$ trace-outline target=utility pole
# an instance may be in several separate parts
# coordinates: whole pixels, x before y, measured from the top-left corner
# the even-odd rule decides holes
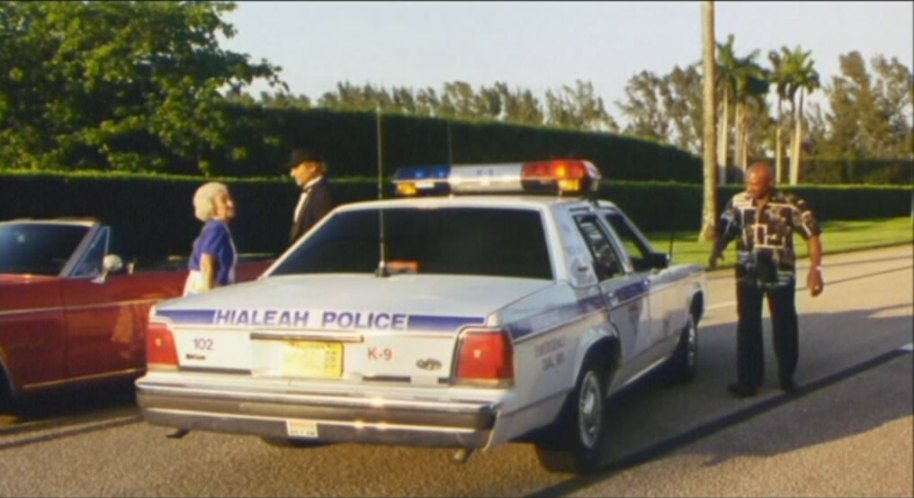
[[[702,6],[703,33],[703,206],[701,230],[699,236],[699,241],[711,241],[716,237],[717,219],[717,204],[716,137],[716,110],[715,87],[716,77],[714,19],[714,4],[713,0],[706,0]]]

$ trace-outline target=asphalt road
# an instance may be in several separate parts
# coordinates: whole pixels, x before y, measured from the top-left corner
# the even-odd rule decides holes
[[[474,455],[466,464],[453,464],[448,450],[354,445],[332,445],[302,450],[271,447],[256,438],[194,432],[182,439],[167,439],[170,430],[145,424],[137,414],[129,386],[77,393],[44,402],[24,419],[0,415],[0,496],[508,496],[531,495],[626,496],[914,496],[914,387],[911,345],[914,340],[914,247],[909,246],[825,257],[826,289],[822,296],[812,299],[805,288],[798,289],[801,335],[798,394],[787,398],[776,387],[776,371],[766,319],[766,384],[758,396],[748,399],[730,398],[725,387],[735,376],[735,302],[730,270],[709,274],[710,307],[700,330],[699,374],[691,385],[674,386],[650,377],[612,400],[605,466],[598,474],[582,477],[541,470],[531,445],[517,443]]]

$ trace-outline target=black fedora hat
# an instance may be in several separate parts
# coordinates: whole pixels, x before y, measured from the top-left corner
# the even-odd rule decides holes
[[[315,162],[322,163],[323,159],[320,155],[308,149],[297,148],[292,151],[289,161],[285,165],[285,169],[290,169],[304,162]]]

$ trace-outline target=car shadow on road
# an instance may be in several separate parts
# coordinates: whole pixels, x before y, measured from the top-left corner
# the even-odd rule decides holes
[[[97,412],[136,406],[135,388],[132,380],[120,380],[72,388],[56,389],[29,395],[22,397],[14,408],[9,408],[0,412],[4,415],[14,416],[17,423],[28,423],[60,418],[84,416]]]

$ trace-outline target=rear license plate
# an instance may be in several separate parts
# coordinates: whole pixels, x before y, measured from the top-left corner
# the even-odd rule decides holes
[[[286,420],[287,435],[290,437],[311,438],[317,438],[318,434],[317,423],[312,421],[300,420]]]
[[[342,373],[343,346],[341,343],[301,341],[291,341],[285,343],[282,361],[282,369],[283,375],[291,377],[327,378],[339,378]]]

